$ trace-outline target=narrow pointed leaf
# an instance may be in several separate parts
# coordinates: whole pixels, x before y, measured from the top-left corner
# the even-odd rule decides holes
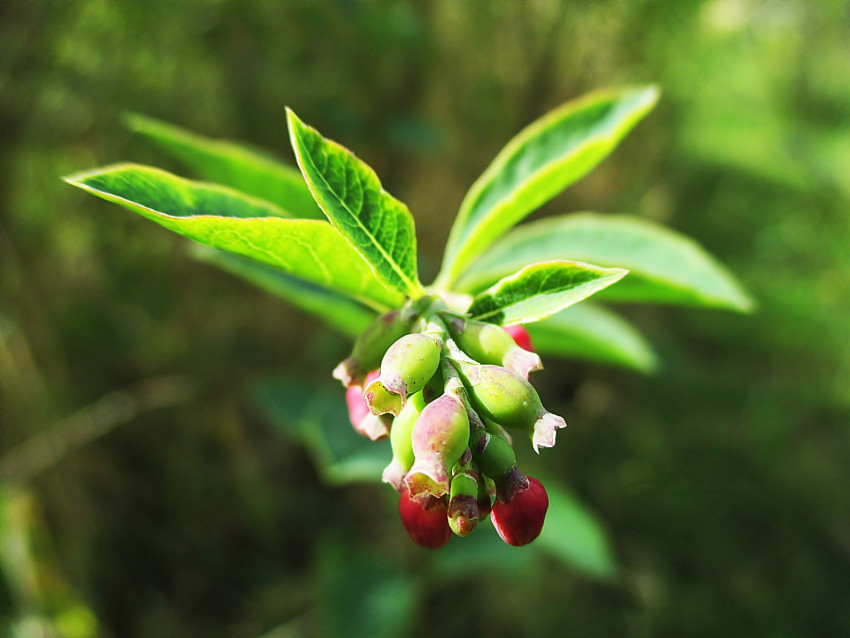
[[[585,360],[619,366],[651,374],[657,367],[657,358],[650,345],[635,327],[617,314],[591,302],[585,302],[570,307],[544,320],[527,326],[536,352],[542,355],[554,355],[568,358]],[[625,285],[627,278],[619,285]]]
[[[413,218],[405,205],[385,191],[374,171],[350,152],[335,142],[325,139],[314,129],[303,123],[291,110],[286,110],[291,140],[299,166],[315,199],[334,227],[341,233],[372,267],[377,278],[385,284],[410,297],[420,297],[424,292],[417,276],[415,232]]]
[[[550,261],[530,265],[511,276],[501,280],[491,288],[475,297],[467,312],[474,319],[504,325],[533,322],[544,319],[616,282],[629,272],[622,269],[607,269],[573,261]]]
[[[131,113],[126,115],[125,120],[131,130],[147,137],[194,171],[204,180],[228,186],[277,205],[295,218],[324,219],[323,214],[316,204],[303,178],[297,169],[263,153],[229,141],[207,138],[153,118]]]
[[[511,140],[474,184],[463,201],[450,235],[438,284],[448,288],[478,254],[515,224],[590,171],[614,149],[620,141],[654,106],[658,98],[658,91],[655,86],[595,92],[560,107],[531,124]]]
[[[377,310],[400,306],[402,296],[378,282],[367,264],[329,224],[323,221],[286,219],[284,211],[271,204],[225,187],[189,181],[158,169],[130,164],[120,164],[70,176],[66,181],[94,195],[123,206],[179,234],[206,245],[255,259],[313,283],[344,293]]]
[[[621,284],[606,291],[601,298],[612,300],[666,303],[723,308],[745,312],[751,311],[755,303],[732,275],[716,260],[693,240],[652,222],[631,216],[577,213],[530,223],[514,230],[494,245],[465,274],[457,286],[462,290],[480,290],[532,260],[571,259],[591,262],[602,266],[627,268],[631,274]]]
[[[547,553],[556,558],[591,575],[601,578],[609,578],[616,573],[616,565],[607,535],[604,528],[595,515],[591,512],[574,496],[551,479],[543,479],[549,498],[549,506],[544,527],[539,537],[532,546]]]
[[[280,270],[237,255],[201,245],[195,244],[191,255],[204,262],[212,264],[265,290],[290,302],[302,310],[315,314],[340,333],[355,338],[364,330],[374,316],[373,312],[346,295],[288,274]]]

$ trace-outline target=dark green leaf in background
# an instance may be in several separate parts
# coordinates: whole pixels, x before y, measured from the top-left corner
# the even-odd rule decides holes
[[[515,224],[590,171],[614,149],[620,141],[654,106],[658,98],[658,88],[650,87],[598,91],[566,104],[542,117],[527,127],[508,143],[474,184],[464,199],[451,231],[437,285],[449,288],[474,258],[496,239]]]
[[[622,269],[607,269],[573,261],[549,261],[529,265],[515,274],[501,280],[492,287],[474,298],[467,312],[472,318],[502,325],[528,323],[544,319],[616,282],[629,272]]]
[[[228,141],[207,138],[167,123],[142,115],[130,113],[125,118],[128,128],[147,137],[192,169],[204,180],[225,185],[270,202],[285,210],[290,217],[323,219],[323,214],[314,201],[304,180],[297,168],[285,164],[259,151]]]
[[[654,372],[658,364],[657,358],[650,345],[634,326],[618,315],[603,307],[591,302],[584,302],[570,307],[544,320],[527,326],[536,352],[540,354],[587,360],[620,366],[646,373]]]
[[[290,302],[301,309],[321,317],[327,324],[346,336],[356,338],[364,329],[375,315],[369,309],[345,295],[288,274],[283,271],[243,257],[198,244],[193,244],[191,253],[195,258],[218,267]]]
[[[324,138],[314,129],[303,123],[290,109],[287,113],[291,140],[300,168],[317,202],[333,225],[369,263],[380,281],[410,297],[420,297],[424,292],[418,279],[416,257],[416,239],[413,218],[405,205],[384,190],[374,171],[342,146]]]
[[[66,181],[97,196],[125,207],[179,234],[206,245],[255,259],[318,285],[344,293],[377,310],[385,310],[400,304],[402,296],[379,283],[366,263],[330,225],[323,221],[286,219],[286,213],[274,205],[225,187],[189,181],[158,169],[130,164],[120,164],[69,176]]]

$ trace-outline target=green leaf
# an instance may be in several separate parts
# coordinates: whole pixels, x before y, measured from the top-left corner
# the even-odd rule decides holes
[[[693,240],[649,221],[630,216],[587,213],[574,214],[541,220],[517,228],[496,244],[472,266],[459,283],[460,290],[476,290],[487,286],[531,260],[572,259],[587,261],[607,267],[621,267],[629,270],[630,276],[619,285],[604,293],[604,297],[611,300],[668,303],[722,308],[746,312],[752,310],[754,302],[731,274]]]
[[[155,168],[129,164],[118,164],[66,177],[67,182],[104,199],[121,205],[177,233],[203,244],[255,259],[316,284],[344,293],[381,312],[400,305],[402,296],[378,283],[367,264],[330,225],[323,221],[285,219],[285,212],[269,203],[221,186],[193,182]]]
[[[473,319],[504,325],[533,322],[546,318],[616,282],[629,272],[622,269],[606,269],[578,262],[566,261],[550,261],[529,265],[510,277],[506,277],[489,289],[474,298],[467,312]]]
[[[317,612],[325,631],[315,634],[335,638],[393,638],[410,635],[422,597],[419,584],[411,570],[394,558],[393,554],[380,548],[370,552],[347,547],[337,530],[337,534],[328,533],[321,544],[317,584],[318,603]],[[306,635],[296,632],[285,632],[287,636]]]
[[[204,180],[225,185],[270,202],[278,206],[295,218],[323,219],[322,213],[316,204],[303,178],[298,170],[262,153],[228,141],[206,138],[178,127],[146,116],[130,113],[125,116],[125,122],[130,129],[147,137],[192,169]]]
[[[620,366],[646,373],[653,372],[657,367],[657,358],[651,347],[637,329],[624,319],[606,309],[591,302],[587,302],[572,306],[540,322],[527,326],[537,353],[587,360]]]
[[[319,316],[340,333],[355,338],[364,330],[374,316],[373,312],[345,295],[288,274],[278,269],[229,253],[201,245],[195,244],[191,252],[193,257],[216,266],[290,302],[301,309]]]
[[[299,440],[310,453],[317,470],[325,483],[336,486],[358,483],[380,483],[383,470],[393,457],[387,440],[371,441],[355,432],[349,419],[343,393],[314,387],[294,379],[284,377],[266,379],[256,383],[252,388],[252,394],[256,404],[273,425]]]
[[[473,185],[463,201],[457,218],[452,228],[437,286],[450,287],[472,260],[497,238],[522,219],[590,171],[612,151],[620,141],[654,106],[658,98],[658,88],[649,87],[599,91],[565,104],[531,124],[510,141]]]
[[[591,575],[602,578],[612,577],[617,569],[605,531],[594,515],[572,495],[551,479],[543,480],[549,499],[549,505],[544,526],[541,534],[531,546],[548,553],[558,559]]]
[[[332,224],[369,263],[380,281],[410,297],[417,298],[424,293],[417,274],[416,253],[416,239],[413,218],[405,205],[384,190],[375,172],[346,149],[334,142],[324,138],[314,129],[303,123],[291,110],[287,109],[290,136],[299,166],[315,199]]]

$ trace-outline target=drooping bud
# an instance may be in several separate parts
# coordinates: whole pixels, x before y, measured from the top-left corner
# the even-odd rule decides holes
[[[447,393],[424,407],[413,428],[412,444],[415,460],[403,481],[414,498],[423,493],[438,497],[448,493],[450,488],[451,469],[461,456],[468,445],[470,430],[466,407],[457,395]]]
[[[520,347],[507,331],[498,325],[448,315],[447,324],[456,342],[466,354],[479,363],[501,365],[511,370],[526,379],[531,371],[542,369],[542,363],[538,355]]]
[[[339,364],[333,372],[333,377],[341,381],[346,388],[356,385],[362,385],[368,372],[378,367],[384,354],[391,345],[408,332],[416,315],[407,309],[397,309],[374,318],[364,331],[356,340],[350,356]]]
[[[474,427],[471,432],[470,443],[474,458],[481,472],[494,482],[498,499],[503,502],[510,502],[517,493],[528,488],[528,481],[525,475],[518,469],[515,454],[510,444],[498,437],[492,435],[480,427]]]
[[[392,418],[386,415],[377,416],[371,413],[363,393],[363,389],[357,385],[352,385],[346,389],[346,400],[351,422],[356,432],[373,440],[379,440],[389,435]],[[366,382],[378,377],[378,371],[371,371],[366,378]]]
[[[505,503],[497,500],[492,509],[491,519],[496,530],[501,538],[507,543],[513,546],[524,546],[537,538],[542,530],[549,501],[543,485],[536,479],[528,476],[528,489],[518,492],[512,501]]]
[[[509,326],[503,326],[503,329],[511,336],[518,346],[530,352],[534,352],[534,350],[530,335],[523,325],[511,325]]]
[[[400,495],[399,510],[402,522],[411,539],[421,546],[430,549],[436,549],[445,545],[451,537],[452,533],[448,523],[446,498],[441,499],[432,497],[422,498],[415,500],[411,498],[407,489],[403,489]]]
[[[479,482],[477,473],[470,469],[460,469],[453,477],[451,483],[450,496],[447,515],[450,527],[455,534],[462,537],[472,532],[480,519],[479,504]]]
[[[372,413],[398,415],[408,395],[421,390],[438,369],[442,344],[438,338],[423,334],[408,334],[399,339],[388,348],[381,362],[380,376],[365,387],[365,396]]]
[[[459,365],[461,374],[470,392],[470,397],[475,408],[483,416],[492,420],[509,429],[521,429],[527,431],[531,437],[534,449],[538,453],[540,447],[552,447],[555,443],[555,430],[567,426],[563,418],[548,412],[544,409],[536,392],[529,382],[510,370],[494,365],[476,365],[459,361]]]
[[[412,445],[412,433],[414,425],[425,406],[425,400],[421,391],[411,396],[393,422],[390,434],[390,441],[393,454],[392,462],[383,470],[382,481],[391,484],[397,491],[401,491],[403,486],[403,478],[414,462],[414,455]],[[376,418],[387,418],[384,416]]]

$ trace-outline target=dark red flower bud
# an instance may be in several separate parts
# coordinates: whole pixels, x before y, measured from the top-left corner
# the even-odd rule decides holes
[[[530,352],[534,352],[534,351],[530,336],[527,330],[521,325],[511,325],[502,327],[511,336],[518,346]]]
[[[542,530],[549,501],[547,494],[542,484],[535,478],[528,476],[529,489],[518,492],[508,504],[497,500],[493,506],[491,514],[491,519],[496,530],[501,538],[511,546],[522,546],[530,543],[537,538]]]
[[[407,489],[403,488],[400,495],[399,508],[402,522],[411,539],[421,546],[430,549],[437,549],[445,545],[452,535],[447,516],[447,501],[446,497],[438,499],[428,495],[422,495],[416,500],[411,499]]]

